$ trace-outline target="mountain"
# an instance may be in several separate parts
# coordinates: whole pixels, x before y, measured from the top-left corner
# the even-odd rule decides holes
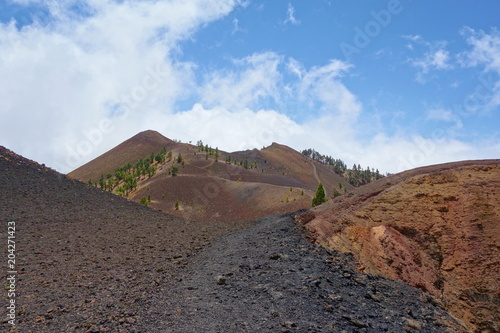
[[[462,320],[471,332],[500,332],[500,290],[498,286],[500,267],[499,259],[500,239],[500,160],[483,160],[452,163],[420,168],[397,174],[359,188],[345,196],[330,201],[296,217],[309,230],[310,236],[316,243],[339,251],[352,253],[359,263],[359,270],[372,274],[381,274],[394,279],[400,279],[437,297],[446,309]]]
[[[310,207],[318,183],[322,182],[328,195],[332,196],[335,190],[348,191],[353,188],[346,179],[335,173],[331,167],[307,157],[289,147],[275,143],[265,148],[229,153],[202,144],[194,145],[173,141],[154,131],[146,131],[138,134],[93,160],[68,174],[69,177],[86,182],[90,179],[94,184],[99,183],[102,174],[105,182],[116,170],[127,163],[134,164],[149,155],[153,157],[162,149],[166,158],[157,163],[151,158],[147,164],[151,163],[155,170],[150,174],[137,176],[137,183],[126,196],[133,201],[139,202],[148,198],[148,203],[152,208],[194,220],[211,221],[241,221]],[[117,180],[111,187],[115,194],[120,184]],[[173,176],[172,167],[177,170]],[[129,168],[128,173],[136,172]]]
[[[153,152],[158,152],[164,147],[171,149],[179,146],[178,144],[155,131],[144,131],[125,141],[112,149],[106,153],[99,156],[88,163],[67,174],[72,178],[77,179],[87,182],[90,178],[97,182],[101,174],[114,173],[115,169],[123,165],[128,162],[134,163],[138,160]]]
[[[0,145],[0,219],[4,227],[0,229],[0,239],[15,243],[15,249],[2,247],[2,257],[12,259],[14,273],[4,270],[6,307],[14,302],[15,328],[9,324],[6,316],[0,323],[0,332],[235,332],[334,331],[383,331],[464,332],[458,323],[447,313],[435,305],[431,297],[406,284],[382,277],[355,272],[353,257],[317,247],[307,241],[289,214],[236,223],[190,221],[156,211],[121,197],[84,184],[20,156]]]

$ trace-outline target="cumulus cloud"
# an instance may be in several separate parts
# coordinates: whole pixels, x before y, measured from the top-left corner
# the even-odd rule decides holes
[[[238,3],[232,0],[214,1],[197,1],[141,2],[114,2],[88,1],[84,3],[92,14],[87,17],[74,18],[64,5],[72,2],[45,2],[52,19],[45,25],[36,22],[19,30],[14,23],[0,25],[0,98],[3,104],[0,110],[2,143],[34,159],[45,162],[65,172],[76,166],[78,160],[74,158],[69,166],[67,157],[80,148],[81,163],[110,147],[97,141],[90,145],[81,143],[87,141],[87,134],[98,128],[104,118],[115,124],[111,144],[130,135],[129,123],[141,129],[145,119],[157,112],[171,113],[171,105],[192,86],[192,64],[174,60],[169,56],[178,46],[178,42],[188,37],[202,25],[227,15]]]
[[[308,70],[304,69],[300,63],[293,59],[288,62],[288,70],[299,78],[297,85],[298,98],[303,102],[307,102],[311,107],[313,103],[319,103],[319,108],[321,113],[334,114],[346,121],[351,120],[355,120],[358,116],[362,108],[361,104],[353,93],[347,89],[341,81],[342,76],[351,69],[351,65],[340,60],[331,60],[326,66],[315,66]]]
[[[186,141],[201,140],[227,151],[256,148],[279,142],[297,149],[313,148],[351,163],[359,163],[392,172],[406,168],[462,158],[483,157],[500,146],[496,143],[474,146],[450,139],[381,134],[369,139],[359,133],[359,121],[364,112],[362,103],[343,81],[353,68],[351,64],[334,59],[325,64],[309,67],[295,59],[269,51],[257,52],[228,62],[224,68],[198,70],[198,64],[182,60],[181,42],[192,38],[197,30],[214,21],[227,16],[238,6],[245,6],[249,3],[233,0],[149,1],[89,1],[37,2],[41,6],[46,6],[51,19],[36,21],[19,29],[14,22],[0,25],[0,143],[17,152],[64,172],[68,172],[104,152],[142,130],[154,129],[171,138]],[[472,52],[463,56],[464,64],[471,66],[482,64],[491,71],[496,68],[496,42],[485,35],[475,34],[470,41]],[[449,55],[443,46],[429,51],[418,67],[422,72],[447,69],[450,64]],[[449,122],[453,121],[446,111],[429,111],[428,118]],[[289,23],[296,24],[294,8],[289,4]],[[180,100],[193,102],[181,110],[175,107]],[[413,36],[410,41],[416,44],[421,39]],[[31,0],[16,0],[24,5]],[[236,18],[233,27],[239,27]]]
[[[279,100],[279,94],[278,87],[281,75],[278,67],[282,62],[282,57],[272,52],[265,52],[263,53],[256,53],[241,59],[237,59],[233,60],[234,70],[229,69],[217,70],[209,73],[200,89],[200,96],[203,103],[210,107],[217,105],[225,107],[231,110],[236,110],[249,107],[258,107],[259,103],[266,99]]]

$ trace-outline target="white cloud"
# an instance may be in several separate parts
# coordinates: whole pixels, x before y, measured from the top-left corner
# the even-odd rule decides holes
[[[411,41],[405,45],[409,50],[413,51],[414,49],[413,41],[414,42],[418,42],[423,38],[419,35],[403,35],[402,38]]]
[[[215,106],[222,106],[230,110],[236,110],[251,107],[258,107],[259,101],[268,98],[275,100],[279,100],[279,94],[278,87],[280,80],[280,73],[278,68],[283,58],[272,52],[264,52],[251,55],[239,60],[234,60],[235,70],[223,70],[211,72],[205,79],[205,82],[200,89],[200,97],[203,103],[210,107]]]
[[[466,37],[468,43],[472,46],[472,50],[465,52],[461,54],[461,64],[469,67],[481,65],[479,64],[485,65],[485,69],[500,73],[500,32],[496,29],[492,30],[491,34],[488,34],[483,31],[476,32],[474,29],[466,28],[462,30],[462,35]]]
[[[484,108],[490,110],[500,106],[500,81],[497,79],[500,74],[500,33],[497,29],[493,29],[489,35],[483,31],[476,31],[470,28],[465,28],[461,34],[467,38],[467,43],[471,46],[471,50],[464,52],[459,55],[459,61],[462,66],[467,67],[471,67],[484,66],[484,71],[488,75],[484,75],[481,80],[482,88],[487,93],[481,92],[481,96],[477,93],[471,97],[482,100]]]
[[[411,64],[419,69],[417,73],[416,78],[417,82],[423,84],[427,82],[429,78],[429,73],[431,77],[435,74],[435,71],[444,70],[448,70],[454,68],[450,62],[451,60],[449,52],[445,49],[445,45],[439,42],[437,46],[433,46],[431,51],[425,53],[423,57],[409,60]]]
[[[191,110],[163,117],[164,121],[156,121],[152,126],[163,133],[167,133],[186,142],[192,140],[201,140],[226,151],[236,151],[257,148],[261,148],[275,142],[283,143],[293,137],[302,133],[304,129],[285,115],[273,110],[260,110],[254,111],[247,108],[235,112],[219,105],[209,109],[204,108],[201,104],[195,104]]]
[[[236,18],[234,18],[232,22],[233,24],[233,29],[231,33],[233,35],[238,32],[240,31],[244,31],[239,27],[239,20]]]
[[[298,25],[301,23],[300,20],[296,19],[295,14],[295,8],[290,4],[292,3],[288,3],[287,13],[287,17],[283,23],[285,24],[290,23],[294,25]]]
[[[288,69],[301,79],[298,84],[298,95],[300,100],[311,103],[315,101],[321,102],[320,109],[322,113],[333,113],[340,117],[345,121],[351,121],[356,119],[360,113],[362,108],[361,104],[353,93],[347,89],[340,79],[352,66],[340,60],[331,60],[330,63],[324,66],[316,66],[308,70],[303,69],[293,58],[288,65]]]
[[[449,70],[453,68],[452,58],[446,49],[447,43],[443,41],[429,42],[424,40],[421,35],[404,35],[403,38],[410,42],[405,45],[407,49],[413,52],[417,52],[417,50],[424,50],[422,56],[414,58],[409,58],[408,61],[412,66],[418,69],[416,76],[416,81],[422,84],[424,84],[432,78],[436,76],[436,71]]]
[[[452,110],[440,108],[435,108],[427,110],[427,119],[433,120],[437,120],[446,122],[453,123],[456,129],[460,129],[463,128],[463,124],[461,118],[454,112]]]
[[[0,97],[2,104],[0,111],[0,142],[33,159],[44,162],[66,172],[77,165],[67,163],[70,152],[79,149],[82,162],[110,148],[109,144],[115,144],[141,129],[145,119],[159,112],[169,113],[173,103],[188,92],[192,86],[193,64],[174,61],[168,56],[178,47],[178,42],[188,37],[201,26],[226,15],[236,6],[237,2],[230,0],[214,1],[197,0],[193,1],[145,2],[113,2],[89,1],[84,4],[92,8],[93,16],[77,20],[58,3],[47,2],[52,18],[46,26],[35,23],[18,31],[14,24],[0,25]],[[86,133],[93,133],[103,119],[110,119],[113,124],[113,133],[99,139],[89,146]],[[128,111],[126,118],[117,118],[113,115],[119,105]]]

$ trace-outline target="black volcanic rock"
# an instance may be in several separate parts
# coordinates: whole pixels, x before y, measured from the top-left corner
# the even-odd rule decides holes
[[[219,239],[193,260],[176,284],[167,286],[152,299],[152,307],[142,314],[147,332],[383,332],[401,332],[417,330],[421,332],[458,332],[463,330],[448,313],[432,304],[432,297],[406,284],[379,276],[375,276],[359,273],[355,268],[352,256],[316,247],[305,239],[302,228],[295,225],[291,214],[261,218],[256,226],[231,234]]]

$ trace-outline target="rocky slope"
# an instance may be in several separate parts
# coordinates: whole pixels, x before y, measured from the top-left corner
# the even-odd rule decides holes
[[[16,267],[17,271],[16,316],[17,328],[13,329],[7,322],[6,307],[7,292],[3,287],[0,331],[6,332],[8,327],[14,332],[145,332],[137,327],[139,310],[147,305],[147,301],[159,285],[169,284],[173,275],[187,263],[187,259],[216,237],[251,225],[247,222],[209,224],[185,220],[159,212],[68,178],[44,166],[25,159],[0,146],[0,240],[7,243],[7,222],[12,221],[16,222]],[[6,283],[7,271],[5,259],[2,265],[1,280]],[[1,256],[7,259],[7,246],[2,246]]]
[[[361,271],[373,274],[380,274],[407,282],[437,297],[449,311],[462,320],[471,332],[498,332],[500,328],[500,291],[499,287],[500,271],[500,160],[462,162],[417,169],[392,176],[358,190],[345,197],[329,202],[298,218],[305,225],[316,242],[332,249],[352,253],[359,263],[358,267]]]

